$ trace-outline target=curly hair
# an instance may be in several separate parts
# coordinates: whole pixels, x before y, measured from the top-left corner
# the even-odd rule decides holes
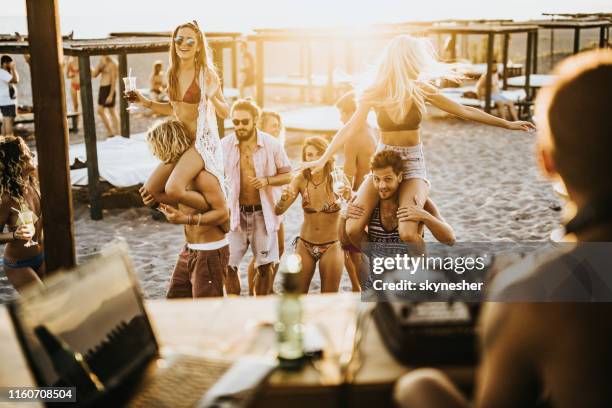
[[[181,122],[175,119],[169,119],[156,122],[148,131],[146,137],[150,149],[153,155],[165,163],[176,163],[184,152],[188,150],[192,144],[185,127]]]
[[[383,169],[387,167],[391,167],[394,173],[398,175],[403,173],[403,164],[401,156],[396,152],[392,150],[384,150],[377,153],[371,158],[370,165],[370,170],[378,170]]]
[[[302,148],[302,161],[306,163],[306,148],[310,146],[314,147],[321,155],[325,152],[329,144],[326,139],[318,136],[313,136],[305,139]],[[323,171],[325,177],[327,188],[328,186],[331,191],[332,187],[332,179],[331,174],[334,168],[335,162],[333,158],[326,162]],[[305,179],[312,182],[312,176],[311,169],[305,169],[302,173]]]
[[[25,143],[20,138],[12,136],[5,137],[0,137],[0,197],[6,193],[11,197],[19,201],[23,199],[24,192],[30,181],[32,176],[23,176],[24,163],[28,160],[28,155],[29,149]]]

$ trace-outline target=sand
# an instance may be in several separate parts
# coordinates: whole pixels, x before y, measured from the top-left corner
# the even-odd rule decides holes
[[[551,230],[559,226],[559,201],[550,184],[540,173],[536,165],[534,153],[535,134],[510,131],[450,118],[431,117],[422,123],[422,134],[429,177],[432,183],[431,196],[438,205],[443,216],[453,227],[459,242],[509,242],[546,241]],[[104,210],[104,220],[94,221],[89,218],[88,208],[82,204],[75,204],[76,251],[80,263],[113,239],[126,239],[146,298],[164,298],[177,255],[184,242],[181,227],[152,219],[150,209],[136,208],[124,210]],[[290,243],[299,232],[303,218],[299,199],[287,213],[285,222],[286,234],[286,248],[290,249]],[[287,151],[293,163],[297,163],[300,151],[299,144],[307,134],[289,132]],[[2,272],[0,279],[0,302],[6,302],[14,293]],[[154,118],[141,115],[131,122],[136,129],[144,129]],[[251,259],[248,253],[241,267],[242,293],[246,294],[246,263]],[[352,287],[345,272],[341,284],[341,291],[348,291]],[[320,279],[316,273],[310,290],[317,293],[320,289]]]
[[[422,134],[429,177],[432,184],[431,195],[444,217],[453,227],[459,242],[546,241],[551,231],[559,225],[559,211],[560,203],[549,182],[542,177],[536,165],[534,151],[535,134],[510,131],[438,115],[431,115],[422,124]],[[177,255],[183,244],[182,227],[153,220],[147,207],[124,210],[105,210],[103,221],[90,221],[88,207],[77,203],[75,209],[76,250],[79,263],[99,251],[102,246],[115,238],[127,239],[144,294],[148,298],[164,297]],[[266,92],[267,108],[282,110],[305,106],[299,101],[299,93],[273,89]],[[299,198],[286,215],[285,227],[286,249],[299,233],[303,218]],[[139,85],[144,86],[153,59],[167,60],[165,54],[130,56],[129,64],[142,81]],[[288,131],[286,148],[292,163],[297,164],[300,157],[300,144],[307,134]],[[145,112],[131,114],[131,132],[144,132],[157,118]],[[14,291],[0,270],[0,303],[4,303],[14,295]],[[30,100],[29,87],[29,72],[24,70],[19,92],[25,104]],[[79,132],[70,134],[70,144],[83,142],[83,130],[81,125]],[[246,263],[251,259],[248,253],[241,268],[244,295],[246,292]],[[98,141],[107,138],[101,122],[96,120]],[[352,288],[345,272],[341,282],[341,290],[346,291]],[[320,291],[320,280],[316,272],[310,291]],[[97,95],[97,86],[94,82],[94,101]],[[30,139],[29,144],[34,149],[34,142]]]

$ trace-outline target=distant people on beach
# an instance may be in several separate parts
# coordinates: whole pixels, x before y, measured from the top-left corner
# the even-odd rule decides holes
[[[453,229],[442,217],[435,204],[429,197],[422,207],[415,202],[412,206],[399,207],[399,188],[402,180],[403,168],[402,159],[398,152],[386,150],[377,153],[372,158],[369,165],[372,177],[372,181],[379,197],[379,201],[370,216],[367,228],[362,231],[362,236],[357,249],[359,251],[363,249],[363,243],[368,242],[377,245],[400,243],[399,226],[402,222],[417,222],[419,226],[418,233],[423,237],[425,226],[429,229],[434,237],[440,242],[450,245],[455,244],[455,237]],[[365,214],[364,208],[358,204],[350,203],[346,212],[341,218],[339,229],[339,235],[342,243],[350,243],[346,232],[346,223],[348,219],[361,219]],[[371,288],[372,281],[369,277],[361,276],[360,278],[363,289]],[[363,271],[361,254],[358,253],[359,259],[354,263],[357,271]]]
[[[275,207],[276,214],[282,215],[294,202],[299,194],[301,195],[304,220],[299,236],[294,241],[296,252],[302,259],[302,293],[307,293],[317,265],[319,266],[321,286],[321,292],[338,292],[343,269],[343,254],[338,235],[338,224],[341,210],[340,199],[334,191],[332,173],[334,169],[334,159],[330,158],[322,173],[312,174],[310,169],[306,169],[294,177],[290,185],[283,188],[282,194]],[[302,149],[302,162],[310,162],[316,160],[323,154],[328,145],[327,141],[321,137],[308,137],[304,142]],[[346,184],[342,192],[344,199],[349,200],[351,193],[350,185]]]
[[[18,290],[33,283],[41,284],[45,274],[45,269],[43,245],[41,201],[37,171],[33,161],[32,153],[22,139],[14,136],[0,137],[0,243],[5,244],[3,264],[5,273],[10,283]],[[6,226],[9,232],[3,232]]]
[[[125,95],[131,101],[150,109],[159,115],[174,116],[185,126],[192,144],[176,163],[161,163],[150,176],[142,189],[159,201],[159,197],[168,196],[171,200],[202,211],[209,207],[201,195],[188,190],[186,186],[204,169],[216,176],[223,189],[224,183],[222,156],[216,120],[216,115],[223,119],[228,116],[229,108],[222,94],[219,77],[212,62],[212,52],[208,46],[206,38],[195,21],[178,25],[173,32],[169,54],[170,64],[168,71],[168,90],[169,102],[158,102],[144,97],[138,90]]]
[[[66,66],[66,76],[70,83],[70,92],[73,109],[73,112],[79,112],[79,102],[80,80],[80,75],[79,71],[78,58],[74,56],[68,58]]]
[[[284,150],[285,140],[285,131],[280,114],[278,112],[269,110],[263,110],[260,115],[257,126],[258,129],[275,137],[283,148]],[[255,275],[255,258],[252,258],[248,266],[248,273],[247,273],[249,289],[249,294],[253,296],[253,283]],[[279,250],[279,259],[281,258],[284,252],[285,243],[284,242],[284,224],[281,220],[277,234]],[[274,282],[279,265],[280,264],[276,264],[273,271],[272,282]]]
[[[184,225],[184,230],[186,243],[179,254],[167,294],[167,298],[223,296],[223,283],[229,259],[229,246],[226,235],[229,212],[225,197],[215,176],[203,170],[189,183],[188,188],[193,192],[201,195],[208,204],[208,209],[198,210],[167,198],[159,201],[159,209],[171,223]],[[168,119],[153,126],[147,134],[147,141],[154,155],[164,163],[176,163],[182,155],[191,145],[191,140],[184,125],[178,120]],[[156,204],[154,197],[146,193],[142,196],[145,204],[151,206]]]
[[[369,111],[374,109],[380,130],[380,140],[377,151],[391,150],[399,153],[403,160],[404,170],[399,192],[400,206],[405,207],[416,205],[422,208],[427,201],[430,186],[426,170],[420,132],[420,124],[426,112],[426,103],[430,103],[440,109],[457,116],[490,125],[509,129],[526,131],[535,128],[531,122],[510,122],[488,114],[479,109],[463,106],[442,95],[437,89],[424,79],[426,75],[448,72],[447,77],[452,77],[453,73],[435,59],[432,44],[426,39],[415,38],[409,35],[400,35],[391,40],[384,50],[376,66],[373,76],[363,84],[356,112],[348,122],[334,137],[328,149],[319,160],[305,164],[320,173],[333,154],[349,140],[353,139],[366,124]],[[370,178],[360,185],[356,200],[365,210],[364,216],[359,220],[351,219],[347,220],[347,234],[352,243],[357,244],[379,200],[377,192]],[[402,240],[412,244],[416,253],[425,253],[424,242],[419,232],[419,222],[408,221],[399,224],[398,231]]]
[[[165,81],[163,70],[163,62],[158,60],[153,63],[153,68],[152,73],[150,77],[150,91],[152,99],[156,102],[167,102],[167,85]]]
[[[540,91],[536,104],[539,133],[537,144],[537,158],[543,172],[553,180],[562,179],[576,213],[565,225],[567,239],[577,243],[559,248],[559,252],[538,262],[531,259],[498,273],[489,286],[489,295],[493,301],[485,303],[480,317],[481,351],[480,363],[471,402],[442,371],[430,369],[415,370],[400,379],[395,387],[394,398],[398,406],[407,408],[502,407],[612,407],[612,349],[611,290],[604,282],[609,281],[610,267],[609,246],[612,241],[612,164],[610,160],[612,119],[609,108],[610,90],[612,86],[612,51],[589,51],[569,58],[555,68],[556,82]]]
[[[248,47],[248,43],[245,41],[240,43],[240,47],[242,62],[240,71],[241,75],[240,80],[239,90],[241,98],[244,98],[248,96],[253,96],[253,89],[255,85],[255,64],[253,55],[249,52]]]
[[[231,115],[235,132],[222,138],[222,142],[225,164],[225,175],[230,186],[229,202],[231,217],[231,230],[228,236],[230,244],[230,258],[226,282],[226,292],[233,294],[240,295],[239,265],[250,245],[256,270],[253,280],[254,295],[266,295],[272,292],[274,265],[279,262],[278,230],[284,218],[275,214],[274,206],[280,194],[277,187],[289,183],[291,179],[291,165],[284,149],[276,138],[256,128],[256,124],[260,115],[259,109],[251,99],[241,99],[232,104]]]
[[[351,143],[344,144],[344,171],[351,184],[352,190],[356,192],[370,171],[369,166],[370,159],[374,155],[378,138],[377,131],[370,126],[366,121],[365,125],[361,128],[357,130],[357,134],[351,139]],[[358,275],[358,270],[361,259],[360,251],[348,241],[342,243],[342,248],[344,252],[345,266],[351,280],[353,291],[360,291],[360,287]],[[341,122],[346,125],[357,109],[357,105],[355,92],[352,91],[345,94],[337,100],[335,105],[339,112]]]
[[[501,89],[498,69],[498,64],[495,60],[492,66],[491,81],[491,100],[495,105],[499,113],[499,116],[504,119],[506,118],[506,109],[507,107],[509,120],[517,121],[518,117],[515,105],[510,99],[501,94]],[[486,73],[481,75],[476,85],[477,94],[480,99],[484,99],[486,95]]]
[[[6,136],[13,135],[13,127],[15,118],[17,113],[16,108],[17,91],[15,86],[19,81],[19,75],[14,60],[9,55],[2,55],[0,58],[0,111],[2,115],[2,135]]]
[[[118,82],[118,64],[113,58],[107,55],[103,55],[96,67],[92,71],[92,78],[100,77],[98,100],[98,114],[103,123],[108,135],[113,136],[119,134],[119,120],[115,109],[117,82]]]

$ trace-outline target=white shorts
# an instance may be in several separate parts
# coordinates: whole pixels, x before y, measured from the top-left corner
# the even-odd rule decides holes
[[[266,229],[264,217],[262,211],[246,212],[240,211],[240,230],[234,231],[230,231],[227,236],[229,242],[230,248],[229,267],[238,268],[250,244],[255,261],[255,267],[272,263],[278,263],[279,259],[279,252],[277,231],[268,234]]]

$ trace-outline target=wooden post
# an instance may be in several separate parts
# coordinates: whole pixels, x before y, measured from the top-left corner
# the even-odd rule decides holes
[[[576,27],[574,30],[574,44],[573,53],[576,54],[580,51],[580,28]]]
[[[312,45],[310,41],[306,41],[306,66],[307,88],[307,94],[308,102],[312,100],[313,85],[312,84]]]
[[[606,40],[605,36],[606,32],[606,27],[602,25],[600,28],[599,44],[599,48],[605,48],[606,44]]]
[[[90,214],[92,219],[97,220],[102,219],[102,212],[99,181],[99,176],[97,152],[97,143],[95,117],[91,77],[91,71],[90,58],[87,54],[79,56],[80,88],[83,121],[84,127],[84,136],[86,148],[88,175],[88,183],[90,206]]]
[[[550,69],[552,70],[554,66],[554,29],[551,28],[551,32],[550,49]]]
[[[256,38],[256,83],[257,103],[260,108],[264,107],[264,48],[264,40],[261,38]]]
[[[494,40],[494,34],[489,32],[487,42],[487,66],[485,86],[485,112],[490,113],[491,111],[491,104],[492,82],[492,70],[493,62]]]
[[[214,45],[213,48],[213,63],[217,68],[219,73],[221,84],[220,84],[222,92],[224,88],[224,68],[223,49],[223,45]],[[219,137],[223,138],[225,131],[224,123],[224,119],[217,115],[217,122]]]
[[[327,83],[325,95],[324,102],[328,104],[332,103],[334,98],[334,81],[333,72],[335,63],[334,58],[334,52],[335,44],[333,41],[329,41],[328,46],[328,54],[327,79]]]
[[[76,262],[75,251],[71,186],[69,174],[68,134],[63,73],[63,57],[57,0],[38,1],[34,0],[27,0],[28,39],[31,56],[31,68],[35,127],[41,195],[41,203],[45,243],[45,259],[47,272],[74,266]]]
[[[354,71],[354,59],[352,42],[348,39],[345,43],[345,50],[346,52],[345,57],[345,61],[347,73],[352,75]]]
[[[451,34],[450,49],[451,55],[450,53],[451,61],[454,62],[456,61],[456,43],[457,37],[456,33]]]
[[[507,65],[508,65],[508,61],[509,39],[509,33],[504,33],[503,38],[503,47],[502,51],[503,65],[503,89],[506,90],[507,88],[507,82],[509,71]]]
[[[538,29],[536,29],[533,34],[534,39],[532,40],[534,41],[533,48],[533,52],[534,56],[533,61],[533,73],[536,74],[538,70],[538,51],[539,33]]]
[[[530,30],[527,34],[527,49],[526,54],[527,52],[526,58],[527,58],[525,66],[526,71],[525,74],[525,91],[527,100],[531,100],[531,96],[530,79],[532,63],[531,58],[532,60],[532,47],[533,35]]]
[[[120,120],[121,136],[128,138],[130,137],[130,121],[129,110],[127,112],[128,102],[124,96],[125,88],[123,78],[128,76],[128,68],[127,57],[126,53],[122,53],[118,55],[119,69],[119,94],[117,95],[119,100]]]
[[[232,66],[231,70],[232,80],[232,86],[235,88],[239,88],[238,79],[238,71],[237,66],[238,62],[237,51],[237,43],[236,38],[232,41],[231,50],[231,54]],[[248,47],[248,42],[247,45]]]

